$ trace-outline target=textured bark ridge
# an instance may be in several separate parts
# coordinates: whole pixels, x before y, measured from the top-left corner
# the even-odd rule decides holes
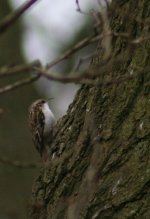
[[[98,79],[101,85],[93,86],[82,85],[69,109],[67,113],[57,125],[56,130],[56,136],[52,146],[59,148],[54,159],[50,161],[43,169],[33,185],[32,204],[30,211],[30,217],[33,219],[56,219],[60,218],[75,219],[82,218],[91,219],[112,219],[137,218],[141,219],[150,218],[150,149],[150,92],[149,82],[150,76],[148,72],[143,69],[149,65],[150,41],[145,41],[141,44],[127,48],[128,43],[126,38],[118,37],[113,39],[113,52],[112,56],[116,61],[119,56],[123,62],[112,66],[107,72],[102,73],[99,67],[100,59],[100,47],[93,60],[90,71],[92,73],[100,72],[100,76]],[[141,1],[130,0],[120,1],[114,0],[112,4],[113,9],[111,24],[113,30],[118,32],[126,32],[131,35],[131,39],[140,36],[146,36],[149,30],[148,26],[144,26],[143,22],[139,23],[137,21],[144,21],[150,17],[150,7],[149,0]],[[107,84],[110,79],[114,83]],[[139,75],[137,69],[142,69]],[[136,77],[128,78],[131,75]]]

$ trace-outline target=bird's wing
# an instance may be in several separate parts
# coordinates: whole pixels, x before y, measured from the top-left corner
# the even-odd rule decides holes
[[[42,157],[42,154],[44,146],[44,140],[43,136],[44,128],[44,116],[42,112],[40,111],[39,111],[36,116],[38,117],[36,118],[35,119],[35,123],[36,121],[35,128],[34,143],[36,147],[36,148],[39,152]]]
[[[42,112],[37,110],[33,112],[33,110],[29,110],[29,117],[28,119],[29,127],[32,133],[32,137],[34,144],[36,148],[42,157],[42,153],[44,148],[44,141],[43,137],[44,127],[44,116]]]

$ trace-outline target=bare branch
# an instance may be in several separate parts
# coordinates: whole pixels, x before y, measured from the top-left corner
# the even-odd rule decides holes
[[[76,0],[77,10],[78,12],[82,12],[81,8],[80,7],[79,0]]]
[[[78,43],[71,49],[62,54],[62,55],[47,65],[46,68],[42,68],[41,62],[37,61],[27,65],[21,65],[9,68],[5,67],[1,68],[0,73],[0,77],[2,77],[16,74],[25,71],[29,72],[32,71],[36,71],[39,73],[36,76],[25,79],[26,80],[19,81],[13,84],[8,85],[0,89],[0,94],[2,94],[9,91],[17,88],[27,84],[31,83],[36,80],[41,76],[43,76],[50,80],[53,80],[65,83],[76,83],[81,84],[100,85],[100,81],[99,83],[95,78],[99,76],[99,74],[90,75],[89,73],[83,73],[79,75],[63,76],[58,76],[50,74],[47,70],[62,61],[68,58],[80,49],[92,43],[102,39],[107,36],[111,36],[112,35],[118,37],[122,37],[126,39],[128,41],[129,45],[135,44],[139,44],[146,40],[150,39],[150,35],[136,38],[131,40],[129,35],[126,33],[109,32],[111,31],[103,33],[98,36],[94,36],[94,34],[84,39]],[[108,68],[108,61],[110,61],[110,59],[109,59],[105,61],[107,62],[103,62],[103,59],[99,66],[101,70],[99,71],[103,71],[107,72]],[[113,82],[111,81],[106,84],[107,86]],[[104,67],[104,69],[101,68]]]
[[[136,68],[132,69],[133,72],[134,70],[134,75],[131,75],[131,74],[127,72],[126,74],[121,76],[121,74],[119,78],[112,78],[108,80],[105,80],[105,82],[100,80],[100,76],[105,75],[110,71],[114,71],[116,70],[116,66],[119,66],[117,67],[124,65],[124,63],[126,63],[129,57],[129,56],[122,58],[124,53],[124,52],[113,58],[108,62],[103,65],[103,62],[99,64],[98,69],[99,70],[91,73],[90,71],[86,71],[81,74],[78,73],[80,72],[72,72],[71,75],[65,76],[59,76],[53,73],[54,74],[50,74],[50,72],[45,69],[35,67],[34,70],[38,72],[41,76],[43,76],[49,80],[52,80],[57,81],[63,83],[69,83],[86,84],[90,85],[97,86],[101,85],[108,86],[114,83],[116,83],[118,84],[128,80],[133,80],[138,78],[145,74],[147,72],[149,72],[149,67],[148,65],[146,69]]]
[[[103,9],[101,13],[100,14],[103,26],[103,35],[106,37],[103,37],[102,42],[102,46],[104,50],[104,60],[108,60],[112,53],[112,34],[110,34],[108,33],[112,33],[112,31],[110,27],[110,24],[108,14],[107,9]]]
[[[72,82],[81,84],[80,83],[80,78],[81,80],[83,76],[84,78],[84,74],[77,76],[76,77],[74,72],[74,75],[70,76],[59,76],[52,74],[48,73],[50,72],[44,69],[38,68],[34,68],[38,73],[39,74],[50,80],[56,81],[64,83],[70,83]]]
[[[39,0],[30,0],[28,1],[23,4],[16,10],[10,14],[5,17],[0,23],[0,34],[1,34],[7,30],[22,14],[34,4]]]
[[[40,61],[39,60],[35,60],[35,61],[29,64],[25,64],[14,66],[5,66],[1,68],[0,69],[0,77],[13,76],[16,74],[25,72],[29,72],[33,71],[33,67],[40,67],[41,65]]]
[[[149,35],[145,37],[138,37],[137,39],[129,40],[130,39],[130,35],[126,33],[122,33],[112,32],[111,31],[100,34],[102,35],[96,36],[94,34],[86,38],[85,38],[74,46],[74,47],[64,53],[59,57],[53,61],[47,64],[46,68],[47,70],[49,69],[60,62],[68,58],[76,52],[86,46],[92,43],[96,42],[105,38],[105,37],[109,37],[113,35],[114,36],[118,37],[122,37],[126,39],[127,39],[129,44],[138,44],[142,43],[147,40],[150,39],[150,37]],[[107,58],[110,53],[111,49],[109,47],[109,52],[107,52]],[[111,41],[111,38],[108,40]],[[110,45],[110,42],[109,43]]]
[[[39,79],[40,75],[38,74],[37,74],[36,75],[23,80],[18,81],[14,83],[1,88],[0,89],[0,95],[4,93],[8,92],[15,89],[19,87],[21,87],[25,85],[29,84]]]
[[[94,34],[90,35],[91,36],[85,38],[74,46],[74,47],[67,51],[63,54],[57,59],[55,59],[52,63],[51,61],[48,65],[47,63],[46,69],[49,69],[63,60],[65,60],[66,59],[79,50],[90,44],[98,41],[99,40],[99,36],[96,36],[95,38],[95,34]]]
[[[16,160],[10,160],[9,158],[5,157],[0,157],[0,163],[9,165],[19,168],[38,168],[42,167],[42,164],[34,162],[23,162]]]
[[[93,54],[91,54],[83,57],[79,57],[76,64],[73,69],[72,72],[77,72],[80,68],[83,63],[87,62],[93,58]]]
[[[79,2],[79,0],[76,0],[77,9],[76,10],[80,13],[84,15],[92,16],[91,15],[91,13],[84,12],[81,8]]]

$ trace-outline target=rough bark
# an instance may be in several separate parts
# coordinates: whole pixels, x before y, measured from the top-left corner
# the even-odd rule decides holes
[[[133,218],[140,219],[150,218],[150,210],[149,206],[150,198],[150,152],[149,148],[150,144],[150,92],[149,81],[150,77],[148,71],[140,74],[136,74],[138,68],[143,70],[149,65],[150,43],[148,40],[137,46],[128,48],[127,40],[121,37],[113,38],[113,52],[112,57],[116,60],[119,56],[124,63],[114,65],[106,72],[102,73],[99,67],[101,58],[100,49],[98,49],[97,54],[94,58],[90,70],[91,73],[101,72],[98,80],[102,84],[99,86],[82,86],[69,108],[67,113],[57,125],[55,138],[53,142],[52,147],[58,148],[55,158],[51,160],[43,169],[34,183],[32,197],[32,205],[30,209],[30,217],[33,219],[44,219],[67,218],[72,219],[83,218],[90,219],[107,218],[116,219]],[[111,7],[113,11],[111,21],[111,26],[113,31],[122,32],[126,32],[131,35],[131,39],[139,36],[148,34],[149,26],[144,26],[144,22],[150,15],[150,7],[149,0],[138,1],[132,0],[123,0],[125,1],[114,0]],[[127,78],[130,74],[135,76],[131,81]],[[109,79],[115,82],[106,86]]]

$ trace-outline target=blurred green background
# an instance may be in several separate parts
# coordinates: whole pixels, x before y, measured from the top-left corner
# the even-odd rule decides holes
[[[0,96],[0,108],[3,110],[3,114],[0,114],[0,156],[2,157],[6,156],[11,160],[28,161],[32,161],[39,160],[38,156],[33,149],[33,147],[27,125],[27,110],[29,105],[33,100],[37,98],[37,93],[33,85],[28,85]],[[31,193],[32,182],[35,177],[37,173],[37,169],[24,169],[18,168],[1,163],[0,164],[0,218],[3,219],[8,218],[13,219],[22,219],[27,218],[26,213],[27,206],[29,202]],[[12,65],[24,62],[21,46],[21,27],[19,23],[15,23],[10,29],[0,36],[0,66],[8,65]],[[11,11],[8,1],[0,0],[0,20]],[[5,79],[0,78],[0,85],[1,87],[25,76],[16,77]]]

